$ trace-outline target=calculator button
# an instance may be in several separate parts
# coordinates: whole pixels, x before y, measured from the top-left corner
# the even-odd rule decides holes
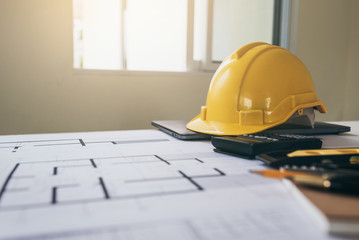
[[[255,135],[254,138],[265,139],[267,139],[267,137],[258,135]]]

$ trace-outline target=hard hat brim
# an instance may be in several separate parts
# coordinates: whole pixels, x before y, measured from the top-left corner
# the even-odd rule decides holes
[[[302,108],[310,107],[314,106],[308,106],[302,105],[295,108],[281,121],[260,125],[241,125],[237,123],[233,123],[213,121],[207,121],[209,120],[203,121],[201,118],[201,114],[197,116],[189,122],[188,122],[186,126],[189,130],[201,133],[213,135],[239,135],[255,133],[260,132],[265,130],[279,125],[286,122],[298,109]],[[319,100],[315,104],[314,108],[322,113],[328,112],[323,102]]]
[[[215,135],[240,135],[259,132],[263,131],[267,129],[275,126],[279,124],[270,124],[258,126],[242,126],[238,124],[234,123],[228,123],[209,121],[202,121],[200,117],[200,115],[198,115],[198,116],[191,120],[186,126],[189,130],[206,134]],[[200,131],[197,130],[200,129]]]

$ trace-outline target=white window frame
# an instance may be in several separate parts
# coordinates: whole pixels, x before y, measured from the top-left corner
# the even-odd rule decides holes
[[[213,0],[205,0],[203,6],[205,14],[201,20],[202,32],[199,34],[202,35],[203,42],[201,43],[200,56],[200,60],[193,60],[194,38],[194,0],[188,0],[188,8],[187,31],[187,71],[198,71],[211,72],[215,71],[218,67],[220,63],[212,61],[212,42],[213,20]]]
[[[187,50],[186,55],[186,71],[180,72],[173,71],[168,72],[164,71],[150,71],[128,70],[126,64],[126,52],[125,29],[125,16],[127,0],[120,0],[121,12],[120,10],[121,28],[121,44],[120,48],[122,53],[121,56],[123,65],[122,69],[116,70],[90,69],[74,68],[75,73],[107,73],[111,74],[119,72],[133,74],[131,73],[154,74],[166,74],[170,73],[179,74],[200,74],[212,73],[219,67],[220,63],[212,60],[212,45],[213,23],[213,0],[203,0],[204,15],[201,20],[202,32],[200,33],[202,36],[202,40],[200,52],[200,60],[194,60],[193,56],[194,42],[194,20],[195,0],[187,0],[187,31],[186,46]],[[291,37],[295,32],[291,34],[291,25],[296,26],[295,22],[291,24],[292,6],[292,0],[274,0],[274,4],[273,39],[273,44],[281,46],[288,49],[295,50],[295,46],[288,46],[296,43]]]

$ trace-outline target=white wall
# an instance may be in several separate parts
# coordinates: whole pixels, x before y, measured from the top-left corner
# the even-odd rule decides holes
[[[317,114],[317,119],[322,120],[359,120],[359,112],[358,107],[359,95],[355,93],[359,90],[359,79],[358,75],[359,61],[359,47],[358,42],[359,26],[358,28],[359,18],[358,14],[359,8],[359,2],[355,0],[344,0],[340,1],[332,0],[299,0],[299,5],[298,26],[296,42],[296,54],[305,64],[311,73],[318,95],[326,105],[329,111],[325,114]]]
[[[211,74],[196,75],[180,74],[162,74],[158,76],[147,74],[136,76],[130,74],[120,75],[113,72],[80,74],[74,73],[72,69],[72,5],[71,0],[0,0],[0,90],[0,134],[56,132],[109,130],[149,128],[151,120],[158,119],[190,119],[199,113],[200,106],[204,104],[210,80]]]
[[[358,13],[359,9],[359,1],[352,0],[352,4],[350,7],[350,23],[348,38],[348,49],[347,64],[346,68],[347,74],[346,76],[347,82],[345,86],[345,101],[344,114],[343,118],[350,120],[358,120],[359,118],[359,63],[359,15]]]
[[[111,130],[149,128],[151,119],[189,119],[199,113],[200,106],[204,104],[211,75],[167,74],[154,75],[148,74],[139,75],[108,73],[75,73],[72,69],[72,0],[0,0],[0,134]],[[359,20],[356,14],[359,10],[358,2],[354,0],[337,1],[333,0],[300,0],[296,53],[308,67],[313,77],[319,96],[326,104],[329,110],[323,120],[342,120],[359,119],[359,111],[356,106],[359,99],[357,94],[358,86],[358,29],[357,24]]]

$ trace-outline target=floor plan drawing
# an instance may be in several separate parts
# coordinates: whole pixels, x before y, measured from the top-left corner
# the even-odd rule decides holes
[[[0,195],[0,239],[127,239],[236,239],[242,235],[247,239],[270,238],[286,239],[294,234],[301,240],[309,233],[317,239],[328,239],[326,235],[317,229],[302,210],[298,208],[291,195],[280,181],[265,178],[249,173],[250,169],[260,169],[264,167],[260,161],[240,159],[214,152],[209,141],[181,141],[155,130],[136,131],[35,135],[0,137],[1,150]],[[295,228],[298,224],[306,228],[307,233]]]

